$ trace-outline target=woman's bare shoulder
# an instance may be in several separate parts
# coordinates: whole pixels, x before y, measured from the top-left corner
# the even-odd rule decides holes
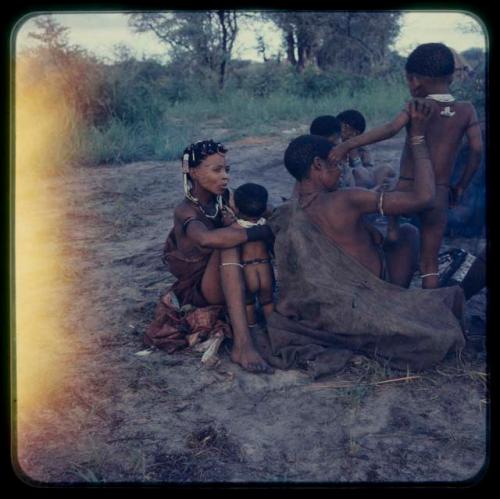
[[[182,223],[186,219],[195,216],[199,215],[194,205],[185,199],[175,207],[174,212],[174,221],[178,221]]]

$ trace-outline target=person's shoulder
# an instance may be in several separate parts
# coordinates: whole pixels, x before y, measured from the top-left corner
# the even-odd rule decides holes
[[[198,214],[194,206],[190,202],[184,199],[174,208],[174,220],[180,221],[184,221],[188,217],[196,216]]]
[[[471,113],[475,111],[475,107],[473,103],[470,101],[462,100],[460,101],[455,101],[454,106],[457,111],[461,111],[465,113]]]

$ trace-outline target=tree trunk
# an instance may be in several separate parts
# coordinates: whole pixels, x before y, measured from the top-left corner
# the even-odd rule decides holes
[[[224,88],[225,80],[226,65],[227,61],[228,43],[228,34],[225,17],[225,10],[218,10],[219,21],[222,29],[222,40],[221,45],[222,55],[222,59],[219,66],[219,87],[221,91]]]
[[[286,29],[285,36],[286,47],[287,59],[289,63],[293,66],[297,66],[297,60],[295,56],[295,42],[293,30],[291,27]]]

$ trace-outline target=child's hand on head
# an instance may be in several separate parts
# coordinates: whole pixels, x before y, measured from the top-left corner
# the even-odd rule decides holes
[[[345,159],[350,150],[349,146],[347,142],[343,142],[337,146],[331,149],[331,150],[328,157],[329,161],[333,161],[337,163],[338,163]]]
[[[414,99],[409,103],[408,110],[410,117],[410,133],[413,135],[425,135],[430,117],[433,109],[431,103],[426,101],[425,99]]]

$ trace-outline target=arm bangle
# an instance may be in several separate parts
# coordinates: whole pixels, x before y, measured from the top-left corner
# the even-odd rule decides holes
[[[378,202],[378,210],[381,216],[384,216],[383,205],[383,201],[384,191],[381,191],[380,194]]]

